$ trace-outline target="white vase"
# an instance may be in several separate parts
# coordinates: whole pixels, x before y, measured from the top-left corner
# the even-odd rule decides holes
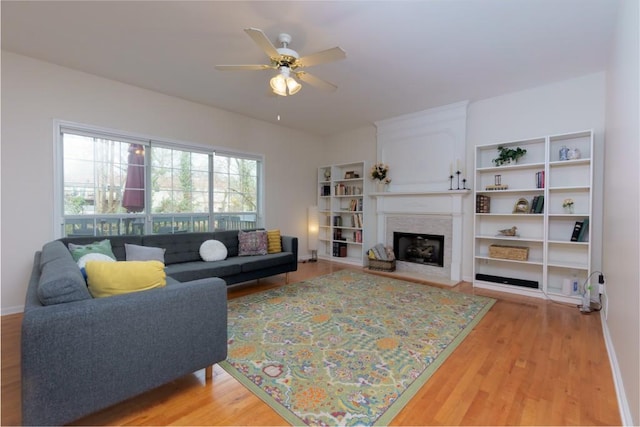
[[[386,190],[386,185],[384,182],[380,181],[376,181],[376,192],[385,192]]]

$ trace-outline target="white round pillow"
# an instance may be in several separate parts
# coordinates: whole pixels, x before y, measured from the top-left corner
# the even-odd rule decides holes
[[[104,254],[98,253],[90,253],[81,257],[77,262],[78,267],[81,269],[85,268],[87,262],[90,261],[110,261],[115,262],[115,260],[109,256]]]
[[[201,258],[205,261],[215,261],[222,260],[226,259],[228,253],[226,246],[222,242],[215,240],[208,240],[202,243],[199,251]]]

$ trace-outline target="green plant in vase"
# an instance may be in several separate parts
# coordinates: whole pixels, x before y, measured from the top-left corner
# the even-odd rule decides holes
[[[506,164],[517,163],[518,159],[522,158],[528,151],[519,147],[513,148],[501,146],[497,148],[499,154],[497,158],[493,159],[493,163],[497,166],[501,166]]]

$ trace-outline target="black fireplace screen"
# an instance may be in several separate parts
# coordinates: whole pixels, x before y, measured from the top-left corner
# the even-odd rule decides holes
[[[402,261],[435,266],[444,267],[444,236],[438,235],[423,234],[399,232],[394,232],[394,240],[393,247],[395,256],[397,260]]]

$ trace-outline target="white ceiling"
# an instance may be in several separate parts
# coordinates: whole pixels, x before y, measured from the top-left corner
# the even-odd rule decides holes
[[[130,84],[320,135],[329,135],[393,117],[464,100],[472,101],[605,70],[618,4],[618,0],[434,0],[412,1],[136,1],[5,1],[1,3],[3,49]],[[242,30],[249,27],[261,28],[276,46],[278,33],[287,32],[293,37],[290,47],[303,56],[339,45],[348,53],[345,60],[308,68],[309,73],[338,85],[338,91],[328,94],[305,84],[298,94],[286,98],[268,95],[269,79],[274,71],[215,71],[215,64],[268,64],[268,58]]]

